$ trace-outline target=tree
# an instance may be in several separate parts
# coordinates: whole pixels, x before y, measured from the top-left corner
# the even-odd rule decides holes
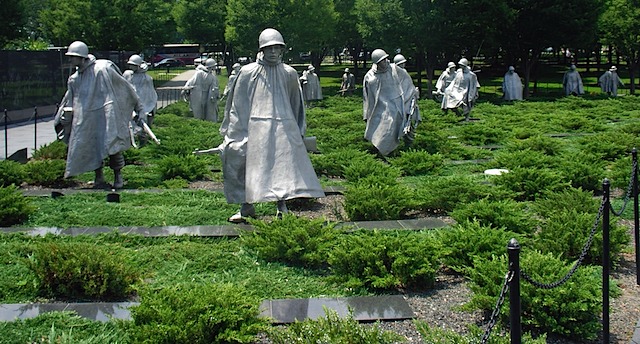
[[[312,57],[317,60],[313,63],[318,65],[330,40],[335,25],[336,15],[332,0],[227,0],[227,21],[225,31],[225,38],[234,48],[235,52],[247,56],[253,56],[258,50],[258,37],[261,31],[270,27],[278,30],[284,36],[288,49],[291,53],[297,53],[301,51],[312,51]]]
[[[600,19],[599,26],[603,43],[608,44],[615,47],[616,51],[624,57],[628,63],[630,78],[630,93],[635,94],[635,73],[640,63],[640,37],[638,34],[640,31],[640,4],[635,0],[609,0],[606,10]]]
[[[226,0],[199,0],[195,1],[187,0],[179,0],[172,11],[177,25],[177,30],[188,42],[204,44],[224,44],[224,38],[226,11]]]
[[[140,2],[125,0],[104,1],[100,0],[49,0],[46,7],[39,14],[42,26],[42,30],[46,38],[56,45],[64,46],[76,40],[82,40],[89,45],[98,50],[129,50],[140,51],[152,43],[170,41],[175,35],[175,25],[170,13],[172,1],[166,0],[149,0]]]
[[[549,0],[506,0],[509,11],[509,20],[504,27],[503,34],[504,39],[501,44],[507,56],[512,56],[513,61],[505,61],[516,66],[517,61],[521,62],[524,69],[524,92],[525,99],[529,94],[529,83],[531,79],[531,71],[538,62],[543,50],[548,47],[575,46],[586,45],[594,36],[597,22],[602,9],[602,0],[567,0],[563,1]]]
[[[26,20],[26,14],[24,2],[20,0],[0,0],[0,17],[2,24],[0,27],[0,48],[4,47],[8,42],[25,36],[24,27]]]

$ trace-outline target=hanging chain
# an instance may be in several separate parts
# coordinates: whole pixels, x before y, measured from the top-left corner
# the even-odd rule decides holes
[[[540,288],[547,289],[552,289],[559,286],[563,284],[573,275],[584,259],[587,255],[590,247],[592,243],[602,215],[605,207],[606,202],[603,197],[595,222],[592,228],[588,239],[586,243],[583,247],[580,255],[578,259],[573,266],[565,276],[561,279],[553,283],[549,284],[538,282],[521,270],[521,275],[525,280],[534,285]]]
[[[509,285],[514,275],[512,271],[510,271],[505,275],[505,279],[501,289],[500,294],[496,303],[496,305],[492,313],[488,324],[481,341],[482,344],[486,344],[488,340],[492,330],[495,325],[497,321],[500,310],[504,302],[506,293],[509,289]]]
[[[633,164],[631,176],[626,193],[622,207],[619,212],[616,212],[610,204],[610,208],[612,212],[615,216],[621,216],[625,209],[631,197],[631,193],[633,192],[633,183],[635,178],[637,178],[637,161],[634,161]]]

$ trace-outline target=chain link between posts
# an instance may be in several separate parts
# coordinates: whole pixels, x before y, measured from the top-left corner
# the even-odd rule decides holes
[[[509,289],[509,285],[514,275],[513,271],[509,271],[505,276],[504,282],[501,289],[500,294],[497,301],[488,323],[487,327],[481,340],[481,344],[486,344],[490,336],[491,332],[493,328],[497,322],[499,313],[502,306],[504,302],[506,294]]]
[[[616,216],[621,216],[625,209],[631,197],[631,195],[633,191],[633,183],[635,179],[636,177],[637,179],[637,172],[638,168],[637,165],[637,161],[636,159],[633,163],[631,175],[625,196],[623,204],[619,212],[616,212],[610,204],[610,206],[611,212]]]

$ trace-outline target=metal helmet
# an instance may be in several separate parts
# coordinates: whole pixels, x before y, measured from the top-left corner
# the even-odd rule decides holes
[[[214,60],[216,59],[208,58],[204,63],[205,66],[208,67],[213,67],[217,66],[217,62]]]
[[[232,67],[232,69],[238,69],[242,67],[241,64],[237,63],[234,63]]]
[[[447,68],[455,68],[456,66],[457,65],[453,62],[449,62],[447,66]]]
[[[79,41],[75,41],[69,45],[67,53],[64,55],[69,56],[77,56],[85,58],[88,58],[88,49],[87,45],[83,42]]]
[[[407,61],[405,57],[401,54],[397,54],[394,58],[394,62],[395,64],[399,64],[406,63]]]
[[[465,67],[469,67],[469,61],[465,58],[461,58],[458,63],[458,64],[463,66]]]
[[[376,49],[372,52],[371,57],[373,63],[378,63],[389,56],[384,50],[380,49]]]
[[[138,54],[135,54],[131,55],[127,63],[128,64],[133,65],[140,66],[144,61],[141,56],[137,55]]]
[[[283,37],[280,32],[276,30],[271,28],[267,28],[260,33],[259,40],[259,48],[261,49],[268,46],[276,45],[280,45],[284,46],[286,45],[284,41]]]
[[[309,65],[307,69],[309,71],[314,71],[315,69],[316,68],[312,65]]]

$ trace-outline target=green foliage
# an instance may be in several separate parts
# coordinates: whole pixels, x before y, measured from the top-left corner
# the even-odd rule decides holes
[[[459,223],[450,229],[441,229],[436,232],[437,239],[441,242],[445,252],[443,258],[444,264],[455,271],[464,272],[465,269],[473,267],[474,260],[478,258],[489,259],[493,256],[498,256],[505,253],[508,242],[514,237],[520,242],[523,238],[520,234],[507,230],[496,229],[480,223],[476,221],[467,221]]]
[[[52,186],[60,184],[64,184],[64,173],[66,164],[65,160],[55,159],[57,160],[30,160],[25,166],[25,170],[27,174],[27,183],[32,184],[46,186]]]
[[[398,183],[400,173],[398,169],[376,160],[359,160],[351,163],[345,170],[345,176],[350,183],[344,193],[345,199],[344,208],[349,218],[353,221],[364,220],[383,220],[400,218],[405,212],[413,207],[410,189]]]
[[[31,157],[36,160],[51,160],[55,159],[66,160],[67,156],[67,146],[62,140],[57,140],[42,146],[34,151]]]
[[[597,191],[602,190],[602,183],[605,176],[605,162],[598,156],[584,152],[576,152],[578,153],[563,154],[558,169],[565,177],[565,179],[569,180],[572,187],[577,188],[581,188],[584,190]]]
[[[179,177],[189,181],[192,181],[200,179],[206,176],[210,173],[208,166],[204,160],[194,155],[188,155],[182,156],[174,155],[170,155],[161,159],[158,163],[158,169],[162,177],[162,180],[167,180]]]
[[[459,334],[451,330],[443,329],[436,327],[431,327],[427,322],[420,320],[416,320],[414,323],[424,342],[424,343],[435,344],[472,344],[480,342],[485,330],[475,325],[470,326],[469,331],[470,333],[466,335]],[[494,327],[494,330],[489,337],[487,343],[490,344],[511,344],[511,339],[509,335],[500,335]],[[547,344],[546,334],[533,339],[530,333],[524,333],[522,337],[523,343],[532,344]]]
[[[620,132],[613,134],[609,132],[605,132],[590,136],[586,136],[579,141],[583,146],[583,150],[599,156],[606,161],[614,161],[629,154],[632,148],[639,146],[640,141],[632,134]]]
[[[110,321],[111,322],[94,321],[78,315],[72,312],[47,312],[30,319],[18,319],[14,321],[6,321],[0,322],[0,332],[4,336],[0,339],[0,343],[6,344],[13,343],[71,344],[93,344],[116,343],[129,343],[129,337],[124,328],[120,326],[118,322]]]
[[[380,290],[388,290],[400,287],[407,287],[424,289],[432,287],[435,281],[435,274],[439,267],[438,263],[441,250],[439,243],[433,236],[415,233],[372,231],[362,231],[341,237],[336,246],[330,253],[329,262],[332,272],[336,275],[336,279],[343,283],[349,288],[360,288]]]
[[[352,148],[348,148],[346,149],[340,149],[321,154],[310,155],[310,158],[315,171],[319,175],[323,175],[339,177],[344,177],[345,173],[345,168],[356,161],[362,161],[369,162],[373,161],[373,157],[368,153]]]
[[[342,231],[334,228],[334,225],[327,223],[322,219],[309,219],[298,217],[292,214],[287,214],[279,221],[266,222],[260,220],[250,221],[256,230],[241,236],[243,244],[257,253],[259,257],[267,261],[280,262],[297,266],[315,269],[326,267],[328,254]]]
[[[27,176],[26,172],[23,165],[17,162],[10,160],[2,160],[0,163],[0,186],[8,186],[13,185],[20,186]]]
[[[543,135],[539,135],[532,136],[525,139],[510,141],[505,148],[510,152],[528,151],[533,151],[541,153],[548,156],[555,156],[560,155],[563,149],[563,143],[558,139]]]
[[[558,192],[546,194],[541,198],[530,204],[531,209],[536,213],[542,217],[549,217],[558,212],[562,212],[567,210],[576,211],[582,213],[597,213],[599,205],[598,201],[591,192],[585,191],[579,188],[568,188]]]
[[[508,199],[492,201],[487,199],[482,199],[473,202],[462,204],[451,212],[451,217],[459,223],[467,221],[475,220],[481,225],[497,229],[505,229],[514,232],[524,234],[532,234],[536,229],[537,222],[526,211],[523,203]]]
[[[523,312],[527,314],[522,320],[523,329],[538,332],[559,334],[570,337],[591,340],[595,339],[601,329],[601,325],[598,315],[602,309],[601,286],[601,268],[592,266],[581,266],[566,283],[552,289],[543,289],[524,281],[521,284],[521,304]],[[476,259],[473,268],[466,269],[471,281],[471,289],[474,294],[469,306],[489,311],[493,309],[508,269],[506,254],[492,259]],[[522,270],[534,280],[543,283],[550,284],[559,280],[569,271],[572,263],[567,263],[551,254],[544,254],[534,251],[528,251],[521,254],[520,265]],[[501,309],[501,315],[504,322],[508,318],[508,302]],[[612,291],[618,289],[614,283]]]
[[[147,290],[143,292],[140,305],[131,309],[134,324],[129,331],[135,342],[148,343],[200,344],[221,343],[251,343],[259,331],[264,329],[266,325],[265,320],[258,318],[258,301],[250,297],[245,289],[233,284],[213,284],[209,283],[201,284],[192,283],[188,284],[180,284],[158,290]]]
[[[476,125],[469,125],[465,126],[460,129],[460,137],[464,143],[472,145],[491,145],[500,143],[506,135],[504,131],[500,129],[486,124],[479,123]]]
[[[543,152],[529,149],[523,149],[514,151],[508,150],[501,151],[495,154],[495,160],[489,164],[498,168],[514,169],[517,168],[538,168],[542,166],[545,167],[553,167],[558,165],[558,158],[553,156],[547,155]]]
[[[9,227],[24,222],[36,210],[30,201],[30,200],[23,196],[21,192],[13,185],[5,187],[0,187],[0,227]]]
[[[574,210],[558,210],[543,220],[541,228],[536,234],[536,240],[534,245],[538,250],[555,254],[568,261],[572,261],[579,258],[593,228],[596,217],[596,213],[585,213]],[[610,261],[614,263],[619,260],[620,254],[630,241],[627,227],[617,225],[613,222],[609,227],[610,250]],[[588,263],[602,264],[602,224],[601,220],[596,229],[595,235],[584,261]]]
[[[546,168],[541,168],[515,168],[508,173],[503,174],[494,178],[496,184],[504,187],[517,195],[515,199],[519,201],[531,201],[536,199],[547,193],[558,192],[568,187],[568,183],[563,180],[563,176],[557,171]]]
[[[336,311],[324,309],[326,317],[321,317],[316,320],[307,319],[301,322],[296,322],[281,328],[273,327],[268,330],[268,337],[275,344],[382,344],[403,343],[407,340],[394,332],[382,330],[377,323],[370,327],[359,324],[353,317],[352,313],[343,318],[338,315]]]
[[[410,176],[425,175],[429,174],[434,175],[441,169],[444,164],[443,158],[441,154],[431,154],[425,151],[420,151],[412,149],[410,150],[401,152],[400,156],[390,159],[391,165],[398,168],[402,171],[403,175]]]
[[[415,198],[416,206],[420,209],[435,212],[448,212],[463,204],[487,198],[494,200],[504,199],[512,195],[506,189],[492,186],[466,175],[455,175],[426,180],[424,183],[416,186]]]
[[[33,253],[29,258],[28,265],[35,274],[39,284],[39,289],[42,296],[76,300],[80,299],[103,300],[122,300],[131,295],[133,286],[141,277],[135,266],[129,264],[122,251],[113,246],[98,246],[87,243],[67,243],[43,242],[34,246]]]
[[[113,203],[105,202],[106,193],[102,192],[69,194],[64,197],[55,199],[48,197],[33,198],[31,202],[40,210],[31,216],[25,226],[36,227],[58,227],[62,228],[77,227],[98,227],[143,226],[147,227],[180,225],[185,226],[227,224],[227,218],[238,210],[236,205],[227,203],[222,193],[203,190],[167,190],[162,192],[132,193],[123,193],[119,203]],[[257,204],[256,208],[259,215],[275,212],[273,204]]]

